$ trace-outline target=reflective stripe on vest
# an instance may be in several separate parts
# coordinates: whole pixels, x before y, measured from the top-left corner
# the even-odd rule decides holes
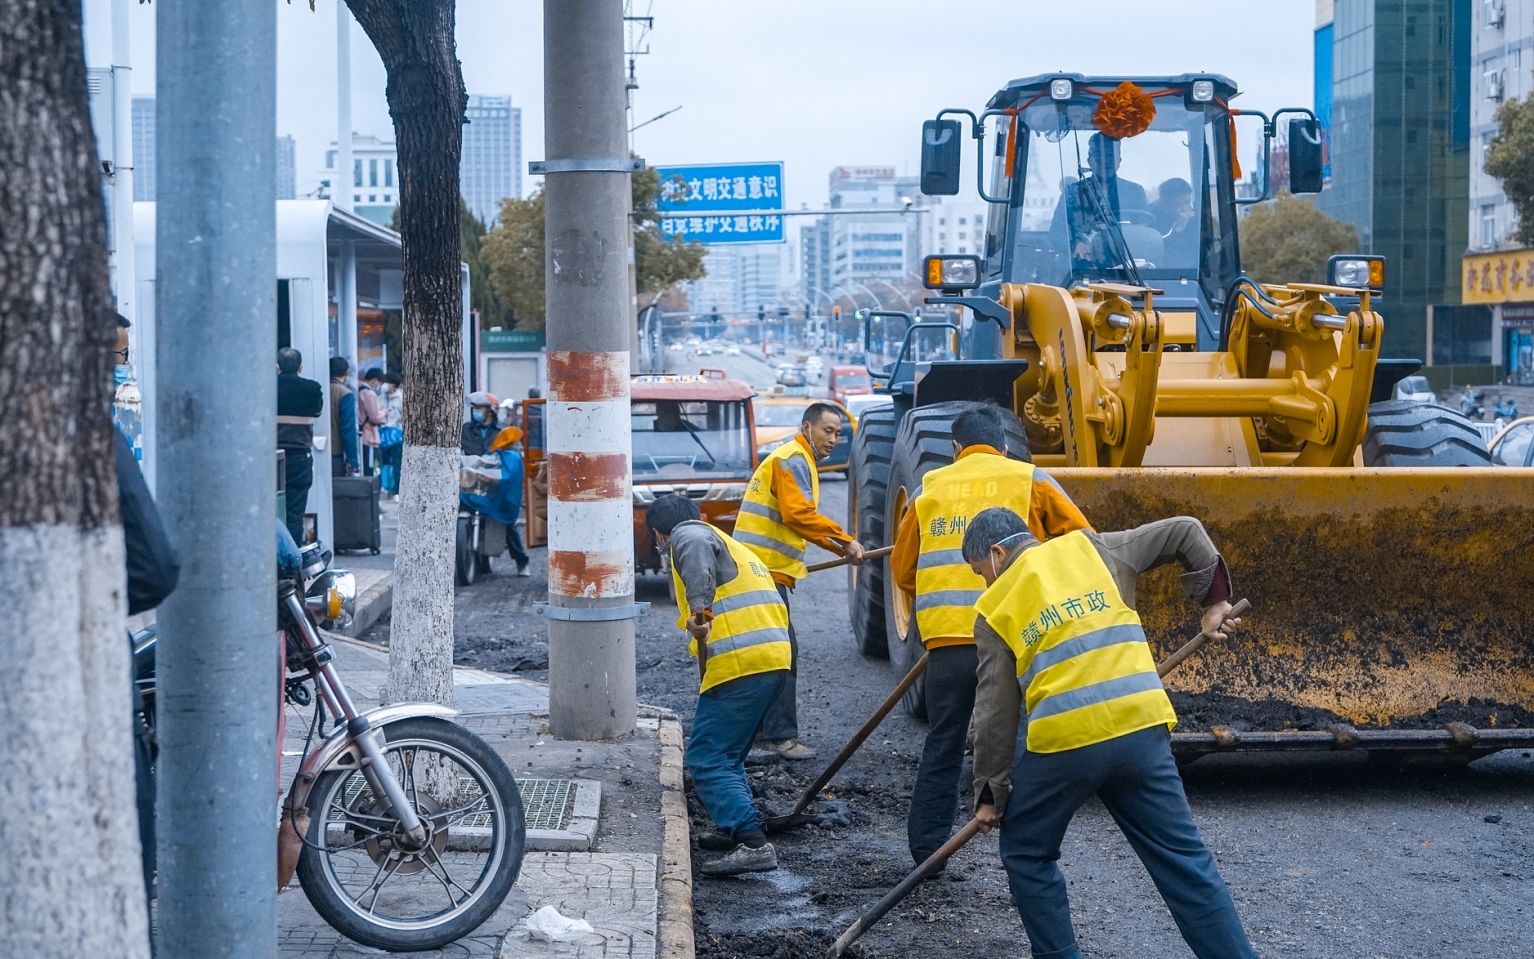
[[[974,633],[974,604],[985,588],[982,578],[974,573],[963,559],[961,545],[969,520],[986,508],[1003,507],[1012,510],[1027,522],[1031,496],[1034,466],[994,454],[976,451],[949,465],[927,472],[913,505],[919,526],[919,546],[914,607],[919,635],[926,642],[942,638],[972,638]]]
[[[722,540],[737,568],[737,575],[732,581],[717,585],[711,606],[714,616],[707,646],[708,657],[699,692],[736,678],[791,667],[792,657],[788,633],[788,613],[769,571],[754,553],[711,525],[701,523]],[[680,610],[677,626],[685,630],[691,613],[687,606],[685,587],[674,566],[672,573]],[[697,656],[697,640],[690,640],[689,652]]]
[[[812,459],[795,438],[777,448],[760,462],[750,482],[736,521],[734,539],[747,546],[774,572],[782,574],[796,581],[807,575],[805,558],[806,541],[783,524],[779,503],[772,490],[773,463],[783,461],[786,468],[791,468],[787,461],[797,456],[807,469],[810,480],[810,500],[812,507],[818,506],[819,492],[818,472]]]
[[[1111,574],[1085,531],[1076,531],[1025,550],[981,597],[975,607],[1016,655],[1018,680],[1028,721],[1026,744],[1030,752],[1047,753],[1082,747],[1161,724],[1174,727],[1177,719],[1159,677],[1137,613],[1123,601]]]

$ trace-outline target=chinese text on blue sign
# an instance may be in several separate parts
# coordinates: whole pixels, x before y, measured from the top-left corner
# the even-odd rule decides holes
[[[782,162],[746,164],[658,167],[664,188],[657,207],[662,214],[661,227],[664,234],[707,243],[739,243],[784,242],[783,217],[765,211],[783,209],[782,184]]]

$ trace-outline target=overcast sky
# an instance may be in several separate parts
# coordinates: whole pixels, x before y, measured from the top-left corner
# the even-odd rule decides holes
[[[836,165],[889,165],[915,173],[921,121],[945,106],[979,108],[1008,79],[1051,71],[1111,74],[1223,73],[1244,92],[1235,105],[1270,111],[1281,106],[1312,104],[1313,0],[684,0],[632,0],[633,14],[655,17],[647,56],[638,57],[634,123],[680,105],[684,109],[637,132],[636,149],[651,165],[766,160],[785,161],[785,195],[790,207],[825,205],[829,170]],[[458,51],[469,93],[508,95],[522,109],[523,161],[543,159],[542,0],[458,0]],[[320,0],[315,14],[304,0],[273,0],[279,9],[278,133],[297,138],[297,192],[314,190],[327,145],[336,138],[335,0]],[[360,28],[352,26],[353,118],[356,132],[394,139],[385,101],[383,67]],[[132,4],[135,94],[154,94],[154,4]],[[104,65],[109,61],[109,0],[86,0],[88,62]],[[524,192],[538,187],[523,169]]]

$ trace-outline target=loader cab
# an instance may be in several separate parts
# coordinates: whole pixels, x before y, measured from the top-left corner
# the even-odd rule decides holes
[[[995,297],[1002,283],[1037,283],[1067,288],[1090,282],[1112,282],[1159,288],[1158,307],[1167,318],[1168,349],[1215,350],[1220,342],[1220,308],[1232,283],[1240,274],[1237,223],[1238,205],[1267,199],[1267,189],[1242,180],[1234,145],[1235,113],[1228,104],[1238,91],[1228,78],[1208,75],[1150,78],[1099,77],[1053,74],[1013,81],[991,98],[980,117],[965,111],[943,111],[924,131],[923,192],[957,193],[960,121],[943,119],[945,114],[967,114],[978,146],[976,176],[990,206],[979,295]],[[1319,191],[1320,140],[1308,111],[1283,110],[1301,115],[1289,127],[1291,192]],[[987,340],[1000,332],[996,325],[984,324],[966,337],[971,355],[987,355]],[[1276,119],[1258,113],[1263,139],[1262,157],[1267,159]]]

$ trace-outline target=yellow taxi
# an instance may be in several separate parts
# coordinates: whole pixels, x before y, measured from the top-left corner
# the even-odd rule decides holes
[[[842,404],[830,399],[810,396],[808,387],[789,387],[778,385],[757,395],[753,404],[758,460],[766,456],[783,443],[791,441],[800,428],[805,410],[813,403],[822,403],[833,407],[840,413],[843,422],[841,439],[828,457],[817,463],[818,473],[841,472],[845,475],[850,465],[850,451],[856,420]]]

